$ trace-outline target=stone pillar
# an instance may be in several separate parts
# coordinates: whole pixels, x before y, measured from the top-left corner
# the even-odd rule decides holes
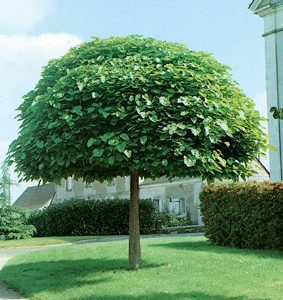
[[[266,74],[267,105],[268,117],[268,124],[269,142],[277,151],[271,150],[270,153],[270,177],[271,181],[283,181],[283,120],[274,119],[271,113],[269,112],[271,107],[283,108],[283,0],[276,0],[264,1],[254,0],[249,8],[256,14],[264,19],[264,32],[263,36],[265,39]]]
[[[203,182],[201,181],[194,183],[194,204],[196,204],[198,208],[198,213],[197,220],[198,218],[197,224],[200,225],[204,225],[203,220],[202,222],[202,217],[200,207],[200,202],[199,195],[201,191],[203,186]]]
[[[264,17],[265,28],[265,32],[263,35],[265,39],[266,67],[267,91],[268,112],[271,107],[283,108],[283,5],[273,10],[275,12]],[[268,120],[269,118],[268,127],[270,142],[276,149],[276,151],[270,150],[270,165],[271,181],[283,181],[283,120],[274,119],[271,113],[269,111]]]

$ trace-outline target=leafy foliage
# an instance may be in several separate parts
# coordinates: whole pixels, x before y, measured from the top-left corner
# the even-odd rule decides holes
[[[265,138],[259,124],[261,118],[255,109],[253,101],[247,98],[231,78],[227,67],[217,62],[209,53],[189,51],[186,46],[137,36],[104,39],[95,39],[72,49],[64,56],[51,62],[43,69],[42,76],[36,87],[24,96],[24,100],[19,109],[18,119],[22,122],[18,138],[9,147],[9,161],[16,163],[16,171],[20,173],[23,180],[43,179],[45,181],[53,181],[68,177],[83,178],[87,181],[110,179],[114,177],[130,175],[134,170],[138,170],[140,177],[153,178],[164,176],[170,177],[199,176],[205,179],[224,178],[236,179],[240,176],[244,177],[252,174],[247,161],[253,160],[265,144]]]
[[[35,226],[37,230],[37,236],[58,236],[81,235],[95,235],[128,234],[129,210],[129,200],[124,199],[96,200],[74,199],[75,200],[66,201],[58,204],[54,204],[43,210],[33,212],[29,219],[29,223]],[[142,234],[148,234],[155,230],[157,219],[154,203],[150,200],[141,200],[139,204],[140,208],[140,229]]]
[[[281,108],[271,107],[270,111],[273,115],[273,118],[276,119],[283,119],[283,108]]]
[[[28,225],[27,222],[27,216],[25,212],[21,209],[17,207],[11,206],[0,207],[0,239],[20,239],[27,238],[31,236],[35,233],[35,227],[32,225]]]
[[[210,185],[204,189],[200,196],[201,202],[201,208],[205,225],[205,231],[206,235],[213,244],[244,248],[265,249],[283,249],[283,240],[282,236],[283,226],[282,220],[283,212],[283,183],[240,183],[236,184],[216,185]]]
[[[159,230],[163,229],[161,228],[163,227],[167,227],[186,226],[191,225],[193,224],[190,218],[189,212],[185,217],[180,217],[175,214],[166,212],[167,211],[163,211],[163,212],[158,213],[158,216]]]
[[[9,172],[9,167],[7,163],[8,162],[3,162],[0,169],[1,173],[0,174],[0,208],[5,206],[10,205],[11,201],[10,191],[10,187],[12,183]]]

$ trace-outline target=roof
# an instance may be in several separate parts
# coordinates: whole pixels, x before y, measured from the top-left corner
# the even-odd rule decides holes
[[[43,207],[48,205],[52,200],[54,196],[56,191],[55,188],[55,184],[45,184],[39,186],[29,187],[25,190],[19,198],[15,201],[13,205],[32,210],[43,208]]]
[[[253,11],[256,14],[258,14],[262,16],[266,13],[272,11],[273,8],[277,6],[283,5],[283,0],[254,0],[250,3],[249,8],[249,9]]]
[[[256,8],[261,7],[268,5],[269,3],[270,5],[271,0],[254,0],[250,3],[249,8],[258,7]]]
[[[195,179],[197,178],[190,177],[174,178],[170,180],[164,176],[162,177],[154,179],[156,180],[148,179],[144,179],[140,184],[140,186],[145,186],[149,185],[162,184],[172,183],[182,181],[189,182],[197,180]]]

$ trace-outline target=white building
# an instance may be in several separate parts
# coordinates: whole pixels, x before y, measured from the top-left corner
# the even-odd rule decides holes
[[[254,0],[249,7],[253,12],[264,19],[264,31],[263,36],[265,40],[266,72],[267,107],[269,111],[271,107],[283,108],[283,0]],[[283,181],[283,120],[274,119],[271,113],[269,112],[268,119],[268,128],[270,140],[270,144],[276,148],[276,151],[270,151],[270,179],[273,181]]]
[[[71,178],[61,180],[61,184],[47,184],[36,187],[28,187],[25,191],[17,200],[14,205],[26,208],[30,210],[41,209],[53,203],[58,203],[75,198],[91,198],[102,199],[125,198],[129,199],[130,195],[130,181],[129,177],[117,177],[110,183],[106,182],[102,183],[95,181],[89,184],[86,183],[82,180],[74,180]],[[206,183],[199,178],[177,178],[170,181],[164,177],[154,180],[148,179],[140,180],[140,199],[150,199],[155,200],[157,211],[167,211],[175,214],[181,217],[188,214],[194,224],[203,225],[200,212],[200,206],[199,195],[203,187]],[[269,180],[269,174],[265,167],[258,161],[254,163],[253,169],[258,173],[247,180],[249,181],[264,181]]]

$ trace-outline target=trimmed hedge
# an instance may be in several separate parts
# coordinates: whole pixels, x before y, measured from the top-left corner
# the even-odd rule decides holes
[[[283,250],[283,183],[246,183],[224,184],[215,184],[207,186],[202,192],[200,196],[201,202],[201,209],[205,226],[205,234],[214,245],[229,246],[242,248],[263,249],[274,249]]]
[[[74,199],[57,204],[53,204],[43,210],[33,212],[30,216],[29,223],[35,226],[37,230],[36,236],[60,236],[83,235],[117,235],[128,234],[129,218],[129,200],[125,199],[116,199],[98,200]],[[152,200],[140,200],[140,229],[142,234],[147,234],[156,231],[157,221],[157,215],[154,203]]]

